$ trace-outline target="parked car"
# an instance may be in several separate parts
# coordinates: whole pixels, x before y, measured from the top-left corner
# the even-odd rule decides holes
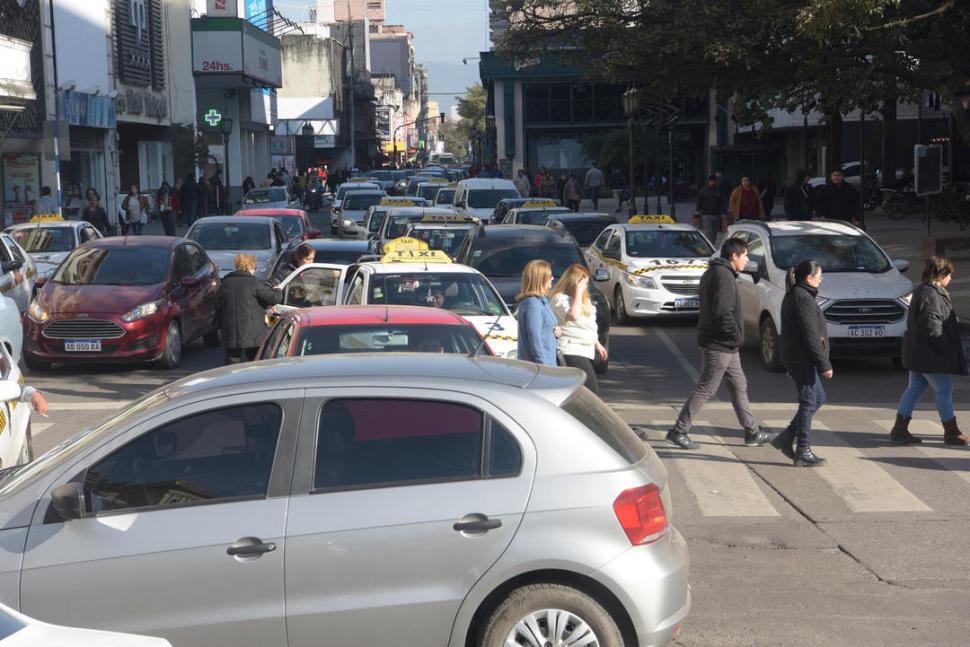
[[[478,217],[484,223],[488,223],[497,204],[504,199],[518,198],[520,194],[512,181],[503,179],[477,178],[461,180],[458,184],[453,206],[458,214]]]
[[[328,644],[376,647],[527,644],[530,625],[550,644],[560,644],[581,627],[589,645],[665,645],[675,637],[690,608],[687,543],[671,524],[667,472],[656,454],[607,406],[584,387],[580,371],[497,359],[427,354],[327,355],[260,362],[245,370],[230,366],[187,377],[149,394],[22,468],[0,475],[0,507],[6,536],[0,567],[15,584],[0,588],[2,602],[53,623],[154,633],[176,644],[197,647],[316,647],[324,635]]]
[[[458,251],[455,260],[476,269],[486,276],[498,291],[506,305],[511,309],[516,307],[515,297],[521,289],[521,276],[526,264],[533,259],[543,259],[551,264],[554,277],[559,278],[572,263],[587,266],[581,250],[569,234],[542,226],[509,225],[478,228],[470,234]],[[610,312],[609,303],[594,281],[603,279],[604,273],[595,272],[589,286],[590,296],[596,308],[599,339],[605,348],[609,349]],[[594,360],[594,365],[598,373],[605,373],[609,362],[597,356]]]
[[[255,209],[299,209],[302,205],[299,199],[292,195],[287,187],[283,186],[273,186],[275,187],[255,188],[250,190],[244,197],[242,204],[242,210]]]
[[[458,188],[449,185],[439,189],[435,195],[433,206],[445,208],[450,207],[453,203],[454,196]]]
[[[379,205],[387,195],[382,191],[366,190],[352,192],[346,195],[339,209],[333,212],[333,224],[336,229],[337,236],[341,238],[351,237],[356,238],[362,229],[366,213],[371,207]]]
[[[28,369],[41,370],[49,368],[52,362],[156,362],[160,368],[175,368],[181,360],[183,346],[201,336],[210,347],[219,345],[215,306],[219,283],[219,269],[197,243],[180,238],[156,236],[106,238],[88,242],[75,249],[60,266],[31,303],[24,318],[24,359]]]
[[[614,214],[587,212],[579,213],[560,213],[550,215],[545,223],[548,227],[565,229],[583,249],[589,248],[606,227],[618,223],[618,218]]]
[[[424,352],[470,355],[478,351],[480,355],[493,355],[490,349],[474,326],[462,317],[444,309],[410,306],[341,306],[337,307],[315,307],[288,311],[282,314],[261,348],[257,357],[263,359],[337,353]]]
[[[826,277],[819,291],[818,301],[826,320],[832,355],[857,355],[890,357],[895,365],[900,365],[901,344],[913,287],[911,281],[901,274],[909,269],[909,261],[891,260],[876,242],[863,231],[843,221],[819,221],[765,222],[745,220],[729,227],[724,240],[734,237],[745,239],[749,247],[750,270],[738,278],[745,332],[760,340],[761,361],[770,370],[780,370],[779,337],[782,332],[780,310],[785,291],[785,277],[787,270],[802,260],[812,258],[822,266]]]
[[[494,208],[489,222],[492,224],[503,224],[505,216],[510,210],[529,204],[533,207],[556,207],[560,206],[559,202],[551,199],[515,196],[510,198],[505,198],[499,201]]]
[[[169,642],[161,638],[92,630],[48,624],[19,613],[7,606],[0,604],[0,647],[172,647]]]
[[[288,242],[301,242],[307,240],[321,238],[322,233],[313,226],[307,213],[301,209],[251,209],[238,212],[236,216],[257,217],[271,217],[279,223]]]
[[[467,237],[479,224],[472,222],[446,222],[420,221],[408,225],[403,236],[423,241],[427,244],[429,249],[442,251],[452,258],[456,257],[459,249]]]
[[[195,221],[184,237],[196,242],[204,248],[209,256],[219,267],[220,278],[235,270],[235,258],[239,253],[253,254],[257,262],[255,275],[260,278],[268,277],[273,263],[287,243],[288,238],[275,218],[265,217],[212,216]]]
[[[14,239],[28,255],[35,265],[36,273],[33,290],[50,278],[56,268],[73,249],[84,242],[104,237],[93,225],[84,221],[69,221],[58,218],[45,218],[26,223],[16,224],[6,228],[4,232]]]
[[[38,272],[35,262],[24,248],[8,233],[0,233],[0,295],[10,298],[17,304],[18,310],[22,313],[27,309],[33,296],[35,283]]]
[[[377,236],[377,252],[382,254],[383,246],[389,241],[403,236],[409,224],[419,222],[429,217],[455,217],[455,213],[449,209],[441,209],[418,207],[392,207],[388,213]]]
[[[513,208],[506,213],[501,224],[506,225],[545,225],[549,218],[556,215],[572,213],[569,209],[562,207],[530,207],[528,202],[521,207]]]

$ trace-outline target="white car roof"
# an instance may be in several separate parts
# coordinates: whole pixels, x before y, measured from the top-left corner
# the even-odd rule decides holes
[[[631,224],[621,223],[612,225],[609,227],[632,231],[655,230],[695,231],[699,231],[694,226],[683,223],[661,224]]]
[[[369,271],[374,274],[424,273],[435,274],[473,274],[485,277],[477,270],[468,266],[456,263],[382,263],[378,261],[361,263],[360,269]]]
[[[766,224],[772,236],[787,236],[811,234],[818,235],[863,235],[860,230],[848,223],[837,221],[779,221],[759,224],[752,227],[756,229],[762,229]],[[734,227],[744,226],[745,222],[737,223]]]
[[[87,221],[79,221],[63,220],[61,221],[30,222],[14,224],[4,228],[4,231],[9,231],[23,229],[59,227],[70,227],[77,229],[87,226],[92,226]]]
[[[370,190],[384,193],[379,184],[370,182],[345,182],[338,190],[342,189],[346,191],[353,190]]]
[[[469,189],[503,189],[510,188],[515,189],[514,183],[510,180],[498,178],[473,178],[462,180],[458,183],[459,188],[463,186]]]

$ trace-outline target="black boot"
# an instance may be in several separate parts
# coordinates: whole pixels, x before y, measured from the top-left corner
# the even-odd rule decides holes
[[[911,418],[903,416],[897,413],[894,425],[890,432],[890,440],[895,443],[904,444],[921,444],[921,439],[914,436],[909,432],[908,428]]]
[[[827,461],[824,459],[815,455],[811,447],[800,447],[796,449],[793,464],[797,467],[812,467],[824,465]]]
[[[685,433],[678,432],[671,428],[666,435],[666,441],[682,449],[695,449],[699,446]]]
[[[771,445],[783,453],[790,461],[795,459],[795,452],[794,448],[795,434],[791,424],[786,429],[772,440]]]

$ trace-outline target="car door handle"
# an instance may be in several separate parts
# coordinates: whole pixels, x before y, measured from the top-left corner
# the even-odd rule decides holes
[[[491,519],[483,516],[483,518],[469,521],[462,521],[456,522],[453,526],[454,531],[467,532],[485,532],[496,529],[503,525],[500,519]]]
[[[266,553],[275,551],[277,546],[272,542],[263,543],[260,539],[252,537],[247,537],[236,541],[235,543],[229,546],[226,550],[227,555],[239,557],[255,557]]]

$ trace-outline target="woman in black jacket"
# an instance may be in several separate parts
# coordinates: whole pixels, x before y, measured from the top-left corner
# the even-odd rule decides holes
[[[922,277],[922,282],[913,292],[907,318],[907,329],[903,340],[902,357],[904,366],[909,372],[909,384],[898,405],[896,421],[890,433],[890,438],[894,443],[917,444],[922,440],[909,434],[908,427],[916,404],[930,385],[934,390],[937,409],[944,429],[944,444],[962,446],[970,445],[970,440],[958,427],[953,407],[953,375],[967,375],[967,361],[959,331],[959,323],[946,289],[952,278],[953,264],[948,258],[932,257],[927,262]]]
[[[809,173],[804,169],[799,169],[796,173],[796,179],[784,192],[784,215],[787,220],[811,220],[812,216],[814,195],[813,188],[809,182]]]
[[[254,359],[267,331],[265,320],[265,308],[282,302],[282,293],[278,290],[271,288],[255,277],[256,259],[252,254],[240,254],[235,257],[235,270],[222,279],[217,298],[217,317],[220,324],[220,336],[225,354],[225,364],[249,361]]]
[[[291,252],[290,252],[286,261],[280,264],[266,282],[271,287],[278,288],[283,281],[299,268],[314,261],[315,257],[315,250],[309,243],[303,242]]]
[[[816,261],[807,258],[790,270],[788,280],[788,290],[783,300],[781,310],[781,337],[780,350],[781,360],[788,374],[794,379],[798,393],[798,410],[785,431],[773,440],[772,444],[790,459],[795,466],[817,466],[825,463],[825,459],[819,457],[811,450],[810,435],[813,415],[825,404],[826,398],[820,377],[829,379],[834,375],[829,358],[829,347],[826,322],[816,300],[822,280],[822,269]],[[797,448],[791,448],[794,440]]]

